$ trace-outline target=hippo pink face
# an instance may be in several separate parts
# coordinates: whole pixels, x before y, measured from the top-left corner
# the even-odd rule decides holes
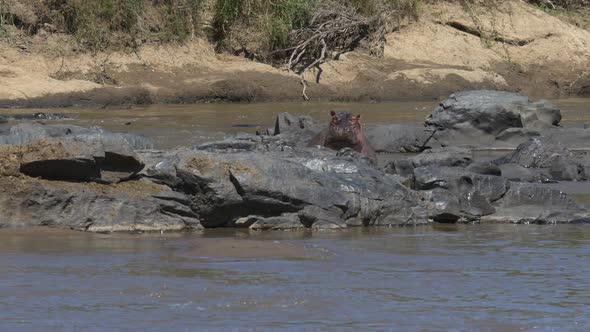
[[[326,143],[330,148],[337,149],[345,147],[351,147],[357,145],[362,138],[362,130],[360,120],[360,115],[354,116],[350,113],[346,112],[338,112],[330,111],[331,121],[328,128],[328,134],[326,139]]]

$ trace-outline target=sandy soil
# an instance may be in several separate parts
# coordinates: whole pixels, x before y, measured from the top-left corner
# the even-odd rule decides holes
[[[311,83],[306,93],[314,100],[339,100],[343,101],[374,100],[379,101],[412,98],[439,98],[458,90],[484,88],[518,91],[535,97],[554,97],[590,94],[590,32],[565,22],[519,1],[505,1],[492,10],[483,7],[475,8],[468,13],[457,4],[424,5],[420,21],[408,24],[398,31],[388,35],[383,58],[375,59],[361,50],[342,55],[339,60],[324,64],[320,84]],[[300,77],[285,71],[238,57],[216,54],[210,44],[203,40],[194,40],[184,45],[144,46],[137,53],[81,54],[74,51],[63,51],[67,37],[41,34],[32,41],[20,43],[0,43],[0,107],[109,106],[154,103],[189,103],[205,101],[281,101],[301,99]],[[313,83],[316,73],[310,73],[306,79]]]

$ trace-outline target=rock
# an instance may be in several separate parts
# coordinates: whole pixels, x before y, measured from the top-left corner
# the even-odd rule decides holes
[[[387,175],[362,162],[347,160],[346,156],[339,157],[325,149],[308,149],[279,152],[265,152],[213,153],[202,151],[185,150],[144,158],[148,152],[140,154],[148,167],[141,173],[161,183],[166,183],[190,195],[193,199],[192,206],[204,227],[228,227],[246,216],[259,216],[263,218],[279,217],[294,212],[305,227],[346,227],[372,224],[403,223],[427,223],[426,219],[412,217],[412,208],[419,206],[419,198],[395,177]],[[396,214],[407,217],[403,221],[389,217]]]
[[[428,148],[440,147],[440,144],[431,138],[433,134],[432,131],[422,126],[418,126],[394,124],[387,125],[367,126],[365,130],[365,135],[367,139],[374,148],[376,152],[386,152],[390,153],[401,152],[421,152]]]
[[[576,181],[581,179],[583,171],[583,168],[570,156],[559,155],[552,159],[551,164],[549,169],[549,173],[552,179],[559,181]]]
[[[536,169],[526,168],[520,165],[513,163],[507,163],[499,166],[503,177],[507,178],[508,180],[522,182],[545,182],[549,181],[551,177],[548,172],[543,169]]]
[[[0,115],[0,123],[6,123],[8,122],[8,118],[4,116]]]
[[[453,223],[458,222],[462,215],[461,208],[458,197],[454,194],[447,190],[439,188],[426,191],[423,194],[424,199],[427,203],[428,217],[429,218],[436,222],[447,223]]]
[[[83,159],[73,158],[71,159],[53,159],[33,161],[21,164],[20,168],[20,172],[29,176],[52,180],[71,181],[83,182],[84,181],[95,181],[101,178],[100,170],[96,163],[93,159]]]
[[[434,166],[462,167],[472,163],[472,153],[470,149],[457,147],[449,147],[445,148],[440,148],[428,150],[410,159],[415,167]]]
[[[495,209],[490,204],[487,199],[477,192],[463,192],[459,196],[452,192],[445,189],[438,188],[431,190],[422,192],[422,196],[427,203],[428,217],[436,222],[447,223],[453,223],[463,221],[476,221],[483,216],[495,213]]]
[[[205,143],[195,146],[194,149],[198,150],[213,151],[218,150],[235,151],[253,151],[257,149],[260,145],[260,143],[253,140],[239,139],[227,139],[222,141]]]
[[[388,174],[393,174],[408,178],[412,178],[413,180],[414,175],[414,171],[415,167],[411,159],[402,159],[398,160],[388,163],[384,168],[384,172]]]
[[[68,116],[63,114],[49,113],[44,113],[40,112],[42,113],[26,114],[18,114],[6,117],[16,120],[51,120],[66,119],[70,119],[72,118]]]
[[[0,192],[0,208],[3,212],[0,216],[0,227],[48,226],[96,232],[127,231],[161,231],[168,230],[175,231],[199,228],[199,221],[188,205],[182,204],[190,201],[186,199],[179,199],[180,194],[166,194],[168,189],[148,183],[140,183],[126,184],[127,187],[116,187],[101,185],[95,187],[79,184],[64,185],[58,182],[46,182],[34,179],[26,180],[5,178],[1,180],[5,189]]]
[[[133,149],[129,146],[125,147],[124,143],[116,147],[110,141],[105,145],[94,137],[77,137],[70,139],[33,142],[29,144],[28,152],[23,154],[20,167],[20,172],[29,176],[51,180],[74,181],[97,181],[114,183],[126,180],[143,169],[144,165],[137,158]],[[113,147],[114,152],[108,148],[109,145]]]
[[[426,121],[426,125],[433,127],[440,131],[435,137],[445,145],[449,144],[455,141],[470,145],[477,144],[477,141],[469,143],[469,139],[477,139],[477,133],[481,134],[478,141],[486,136],[493,137],[510,128],[550,128],[559,124],[561,117],[560,111],[552,106],[549,102],[543,101],[532,104],[526,96],[508,92],[480,90],[481,91],[465,91],[453,94],[436,108]]]
[[[497,134],[506,129],[515,127],[536,128],[543,128],[558,125],[561,119],[560,111],[556,109],[547,101],[541,101],[533,104],[529,101],[528,97],[510,92],[482,90],[475,91],[465,91],[453,94],[448,99],[441,103],[427,119],[426,124],[441,129],[451,129],[459,124],[467,123],[485,133]]]
[[[279,114],[276,119],[273,134],[278,135],[287,133],[300,132],[309,132],[314,133],[308,138],[311,139],[314,134],[319,132],[324,128],[319,122],[308,116],[294,116],[286,112]]]
[[[474,163],[469,165],[466,169],[468,171],[474,173],[485,175],[502,176],[502,170],[498,166],[491,162],[476,162]]]
[[[132,149],[149,149],[153,148],[153,143],[151,139],[141,135],[121,133],[113,133],[97,128],[90,129],[72,125],[54,124],[50,125],[33,122],[26,122],[17,124],[11,127],[8,133],[0,134],[0,144],[13,145],[21,145],[26,144],[43,139],[63,139],[70,138],[78,141],[87,142],[95,141],[99,142],[109,150],[115,151],[123,149],[127,150]]]
[[[514,152],[504,157],[497,159],[494,163],[498,165],[512,163],[520,165],[527,168],[550,168],[553,161],[557,156],[571,157],[571,153],[563,146],[540,139],[532,139],[518,146]]]
[[[495,141],[496,145],[500,145],[506,148],[516,147],[519,145],[532,139],[539,138],[541,137],[541,133],[539,130],[527,128],[508,128],[500,133],[495,137]]]
[[[503,198],[494,204],[496,208],[496,213],[487,217],[482,218],[482,222],[490,222],[507,221],[515,223],[539,223],[543,224],[550,223],[566,223],[583,218],[589,217],[587,211],[561,191],[539,184],[512,183],[509,189]]]
[[[437,149],[427,150],[420,154],[407,159],[402,159],[391,162],[384,167],[384,171],[389,174],[396,174],[408,178],[413,178],[415,168],[427,166],[446,166],[450,167],[457,166],[464,166],[468,165],[472,162],[471,155],[472,155],[471,150],[463,148],[435,148]]]
[[[258,217],[257,219],[249,228],[253,230],[285,230],[300,229],[304,227],[300,221],[298,215],[295,213],[285,213],[279,216],[266,218]]]
[[[337,152],[327,149],[289,147],[282,145],[282,135],[267,137],[243,136],[221,142],[210,143],[202,149],[182,148],[164,151],[146,149],[150,142],[130,134],[112,134],[95,128],[85,130],[40,126],[47,138],[24,145],[2,145],[0,149],[0,199],[0,227],[35,226],[41,225],[92,231],[131,231],[188,230],[204,227],[238,227],[256,230],[279,229],[330,229],[352,227],[418,225],[433,222],[568,222],[588,217],[587,211],[558,190],[543,186],[511,182],[505,176],[512,168],[515,173],[551,171],[554,177],[565,178],[575,173],[568,160],[576,161],[579,178],[584,178],[590,161],[572,154],[567,150],[540,142],[529,143],[496,163],[471,163],[469,149],[436,149],[388,166],[386,171],[404,173],[408,176],[392,175],[375,168],[355,151],[344,149]],[[25,126],[5,130],[0,137],[10,136],[24,128],[19,140],[28,141],[34,136]],[[243,142],[249,142],[246,149],[237,149]],[[543,168],[526,168],[517,162]]]
[[[461,168],[439,167],[428,166],[430,167],[422,167],[414,169],[415,181],[415,188],[418,190],[431,190],[437,188],[441,188],[446,189],[461,197],[465,196],[469,193],[478,192],[482,195],[487,198],[489,202],[493,202],[499,199],[505,194],[509,187],[507,179],[502,177],[472,173]]]
[[[507,148],[515,147],[532,139],[538,139],[555,144],[566,146],[571,149],[587,149],[587,143],[590,139],[590,130],[581,128],[571,128],[551,127],[553,128],[541,129],[517,128],[511,128],[504,131],[495,137],[495,145]]]

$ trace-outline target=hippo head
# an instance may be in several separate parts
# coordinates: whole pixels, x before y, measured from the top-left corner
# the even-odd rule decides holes
[[[360,121],[360,115],[354,116],[350,113],[346,112],[337,112],[331,111],[330,114],[332,118],[328,128],[328,133],[326,139],[326,146],[335,149],[340,149],[346,147],[351,147],[357,145],[362,138],[362,131]]]

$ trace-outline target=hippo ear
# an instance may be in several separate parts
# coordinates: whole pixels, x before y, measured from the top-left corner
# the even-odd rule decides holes
[[[333,116],[335,116],[336,115],[335,111],[330,111],[330,115]]]
[[[360,120],[361,116],[359,113],[356,117],[357,120]]]

